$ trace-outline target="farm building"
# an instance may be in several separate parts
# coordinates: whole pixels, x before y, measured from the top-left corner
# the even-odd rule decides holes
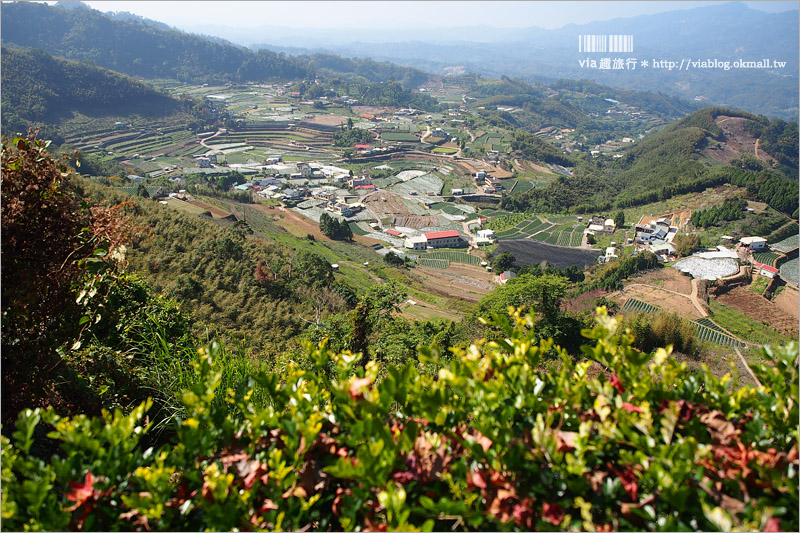
[[[675,249],[674,245],[662,239],[657,239],[650,242],[650,251],[657,255],[674,255]]]
[[[767,239],[762,237],[745,237],[740,239],[740,243],[751,251],[758,251],[766,249]]]
[[[302,191],[296,189],[288,188],[283,191],[284,198],[287,200],[297,200],[303,197]]]
[[[425,233],[424,235],[427,240],[429,246],[434,248],[445,247],[463,247],[467,244],[457,230],[447,230],[445,231],[441,231]]]
[[[494,230],[489,229],[485,229],[483,230],[479,230],[478,233],[478,237],[480,238],[491,239],[495,238],[495,234]]]
[[[385,230],[385,234],[386,233],[390,235],[398,237],[404,237],[404,234],[396,230],[394,230],[388,229],[390,230]]]
[[[763,264],[759,264],[757,262],[755,266],[759,267],[759,275],[764,276],[771,279],[775,277],[779,273],[779,269]]]
[[[371,146],[372,145],[366,144],[358,144],[354,145],[354,148],[358,150],[370,150]]]
[[[298,163],[297,168],[300,173],[302,178],[307,178],[311,177],[312,173],[312,171],[311,167],[308,163],[300,162],[302,163]]]
[[[211,168],[211,162],[209,158],[205,157],[201,157],[196,159],[200,168]]]
[[[404,247],[409,249],[418,250],[426,250],[428,241],[424,234],[419,236],[414,236],[406,238],[404,243]]]
[[[367,185],[371,185],[373,184],[370,178],[364,177],[359,177],[357,178],[353,177],[350,184],[353,187],[363,186]]]
[[[517,276],[515,272],[507,270],[500,274],[500,282],[503,284],[507,283],[509,279],[511,279]]]
[[[135,183],[141,183],[145,178],[141,176],[131,174],[126,177],[132,182]]]

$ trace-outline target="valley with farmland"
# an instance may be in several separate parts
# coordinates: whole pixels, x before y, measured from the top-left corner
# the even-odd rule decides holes
[[[482,75],[460,66],[441,74],[370,58],[243,46],[174,28],[128,13],[103,13],[84,4],[10,2],[2,6],[3,526],[8,530],[542,530],[790,530],[797,527],[797,367],[800,326],[797,121],[663,92],[625,89],[582,79],[536,79]]]

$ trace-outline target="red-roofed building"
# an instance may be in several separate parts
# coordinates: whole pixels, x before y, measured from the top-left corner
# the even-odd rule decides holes
[[[367,114],[366,113],[361,115],[361,118],[372,121],[376,119],[375,115]]]
[[[457,230],[448,230],[444,231],[430,232],[424,234],[427,240],[429,246],[434,248],[445,247],[463,247],[467,245],[466,241],[461,236]]]
[[[769,278],[774,278],[775,275],[779,273],[779,269],[765,264],[756,263],[753,265],[760,269],[758,274]]]
[[[372,147],[368,144],[358,144],[354,145],[355,150],[356,149],[363,150],[368,150]]]
[[[368,190],[376,190],[376,186],[374,185],[359,185],[354,187],[355,190],[361,189]]]
[[[386,232],[387,234],[399,237],[402,237],[403,235],[402,233],[396,230],[390,230],[392,229],[388,230],[385,230],[385,234]]]
[[[500,279],[501,283],[505,284],[508,280],[517,276],[515,272],[507,270],[500,274]]]

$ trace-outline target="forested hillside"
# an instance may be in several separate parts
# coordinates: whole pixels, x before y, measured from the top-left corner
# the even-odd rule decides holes
[[[2,42],[28,48],[42,48],[55,55],[80,61],[87,61],[133,76],[174,78],[181,80],[230,80],[241,81],[290,79],[305,78],[308,74],[306,67],[287,57],[265,50],[255,52],[227,43],[214,42],[208,39],[176,30],[167,30],[153,26],[139,20],[115,20],[95,10],[81,8],[71,9],[30,2],[16,2],[3,5],[2,30]]]
[[[504,197],[501,206],[516,210],[536,209],[556,211],[569,209],[581,212],[635,206],[664,200],[676,195],[699,191],[726,183],[747,187],[754,199],[766,202],[788,215],[796,216],[798,188],[796,173],[789,166],[797,156],[796,123],[787,123],[778,119],[772,121],[749,113],[721,108],[705,108],[685,117],[644,138],[623,152],[621,158],[610,161],[596,160],[581,155],[572,176],[561,177],[542,188],[511,197]],[[720,116],[744,118],[746,128],[763,135],[766,145],[761,147],[778,161],[773,167],[764,162],[746,163],[755,157],[745,154],[725,164],[710,157],[709,152],[720,150],[728,141],[715,119]],[[521,149],[520,140],[526,136],[518,134],[516,147]]]
[[[375,82],[395,80],[405,87],[415,87],[427,80],[427,74],[418,69],[365,59],[350,59],[328,54],[318,54],[294,57],[264,49],[253,51],[219,39],[185,33],[135,16],[110,16],[84,6],[68,8],[27,2],[7,3],[3,8],[2,43],[27,48],[42,48],[55,55],[80,61],[87,61],[133,76],[172,78],[184,81],[253,81],[302,79],[317,76],[335,76],[350,80]]]
[[[3,84],[2,99],[4,128],[17,129],[21,122],[55,122],[59,117],[74,111],[94,116],[112,113],[116,115],[135,114],[147,116],[157,116],[171,113],[179,109],[182,104],[177,100],[125,75],[87,63],[81,63],[51,56],[42,50],[22,50],[3,46],[2,53],[2,72]]]

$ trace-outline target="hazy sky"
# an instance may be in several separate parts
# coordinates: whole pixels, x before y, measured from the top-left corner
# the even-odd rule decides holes
[[[577,24],[710,5],[722,2],[704,1],[562,1],[558,2],[546,1],[441,1],[437,2],[409,1],[223,1],[87,1],[90,6],[101,11],[127,11],[180,28],[209,24],[238,27],[280,26],[297,27],[369,27],[373,28],[444,27],[486,25],[496,27],[518,28],[536,26],[551,29],[573,23]],[[796,1],[746,1],[749,7],[763,11],[778,12],[798,8]]]

